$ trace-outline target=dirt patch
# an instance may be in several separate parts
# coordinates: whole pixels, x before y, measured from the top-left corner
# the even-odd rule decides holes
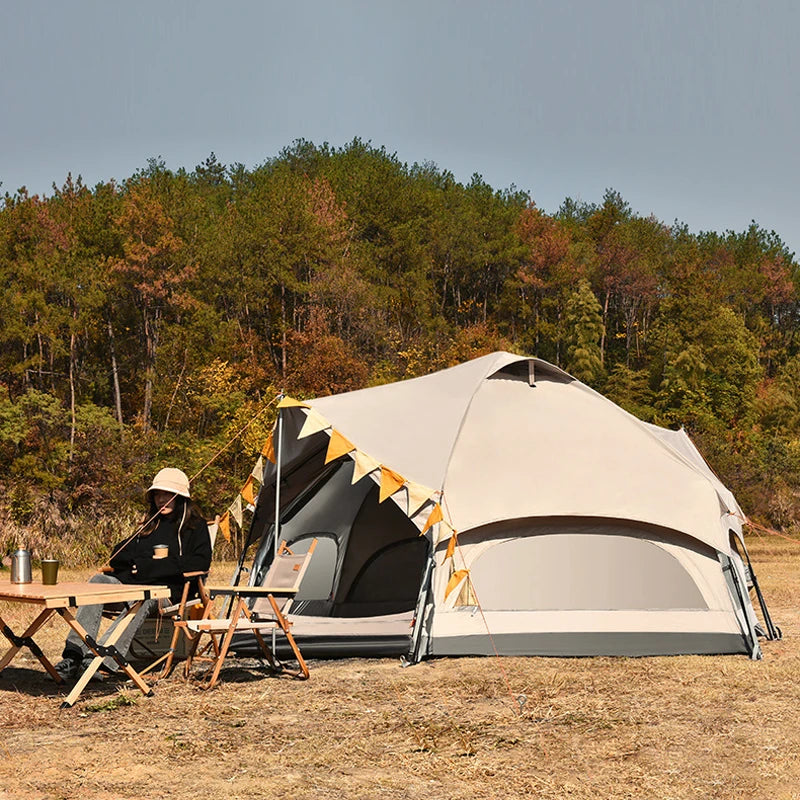
[[[774,619],[783,628],[784,641],[764,644],[764,661],[753,662],[743,656],[616,659],[473,658],[432,660],[407,669],[394,660],[312,661],[309,682],[265,676],[254,659],[227,669],[219,687],[206,693],[182,682],[179,671],[155,687],[155,696],[147,699],[125,684],[93,684],[72,709],[58,708],[64,694],[29,655],[19,656],[0,678],[0,799],[186,797],[195,794],[228,800],[259,798],[556,798],[800,798],[800,732],[796,719],[800,702],[800,645],[797,609],[800,544],[767,540],[752,542],[752,555]],[[46,654],[56,657],[65,627],[53,622],[42,641]]]

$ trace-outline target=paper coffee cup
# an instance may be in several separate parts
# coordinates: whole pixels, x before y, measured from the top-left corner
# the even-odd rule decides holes
[[[153,551],[153,559],[159,559],[166,558],[168,554],[168,545],[155,545]]]

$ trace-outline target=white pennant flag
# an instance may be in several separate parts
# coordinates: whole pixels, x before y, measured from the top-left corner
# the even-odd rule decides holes
[[[263,456],[260,455],[251,473],[253,477],[259,484],[263,484],[264,463]]]
[[[228,509],[231,515],[236,521],[240,528],[242,528],[243,522],[243,515],[242,498],[240,494],[237,494],[236,498]]]
[[[301,439],[318,432],[323,431],[332,427],[330,423],[317,411],[310,407],[307,411],[307,418],[297,438]]]
[[[376,460],[359,450],[355,450],[351,454],[355,462],[351,484],[355,484],[362,478],[379,468],[380,464]]]
[[[407,514],[409,518],[413,518],[425,504],[431,500],[435,492],[427,487],[413,482],[407,482],[405,486],[408,494],[408,507]]]

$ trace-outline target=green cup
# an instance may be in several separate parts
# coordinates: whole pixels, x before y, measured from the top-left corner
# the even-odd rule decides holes
[[[56,559],[44,559],[41,561],[42,579],[42,585],[53,585],[57,584],[58,571],[60,562]]]

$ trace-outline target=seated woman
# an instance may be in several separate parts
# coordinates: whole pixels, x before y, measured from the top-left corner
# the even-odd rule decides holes
[[[108,583],[166,585],[170,588],[172,603],[179,602],[186,578],[184,574],[207,572],[211,562],[212,548],[207,524],[197,505],[191,500],[189,482],[184,472],[174,468],[165,468],[158,472],[147,492],[148,511],[145,520],[133,534],[113,547],[108,568],[91,578],[89,582]],[[74,632],[69,632],[61,660],[54,668],[64,680],[75,679],[95,656]],[[147,617],[156,611],[158,600],[149,600],[144,602],[133,620],[115,644],[121,655],[126,656],[134,635]],[[76,618],[92,638],[97,639],[102,617],[103,605],[79,607]],[[117,664],[108,657],[102,667],[107,671],[115,671]]]

